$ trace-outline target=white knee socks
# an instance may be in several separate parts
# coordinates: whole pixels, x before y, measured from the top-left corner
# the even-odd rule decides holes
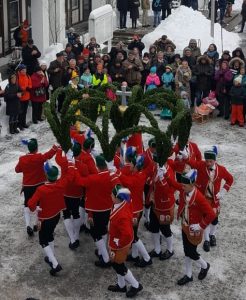
[[[136,243],[132,243],[132,257],[135,258],[139,256],[138,249],[136,245]]]
[[[209,241],[210,239],[209,235],[210,233],[210,225],[209,225],[205,228],[204,233],[204,239],[205,241]]]
[[[71,219],[69,218],[70,219],[65,219],[64,222],[65,227],[67,232],[70,239],[70,243],[71,241],[72,245],[75,241],[74,230],[73,224]]]
[[[145,208],[144,206],[144,215],[146,222],[150,222],[150,208]]]
[[[215,235],[217,227],[217,225],[214,225],[210,224],[210,235]]]
[[[24,207],[24,215],[26,226],[26,227],[31,226],[30,224],[31,218],[31,214],[30,216],[31,213],[29,207]]]
[[[120,288],[122,288],[126,286],[125,280],[125,276],[123,276],[119,274],[117,274],[117,282]]]
[[[190,258],[186,256],[185,257],[185,273],[190,279],[192,276],[192,262],[191,258]]]
[[[49,260],[52,264],[53,268],[56,268],[58,264],[58,262],[54,255],[54,254],[50,245],[48,246],[47,246],[44,248],[43,249],[45,253],[45,254],[49,259]]]
[[[150,257],[142,241],[140,239],[135,243],[139,252],[143,258],[146,262],[150,260]]]
[[[152,233],[152,238],[154,246],[154,249],[157,254],[159,254],[161,251],[160,237],[160,233]]]
[[[84,225],[85,223],[85,209],[84,208],[80,206],[79,208],[79,212],[80,216],[81,225]]]
[[[199,266],[203,269],[206,269],[207,267],[207,262],[205,261],[204,260],[201,256],[199,259],[199,260],[196,261]]]
[[[95,242],[96,245],[98,249],[98,254],[99,252],[102,256],[105,263],[109,262],[109,256],[105,243],[103,239],[99,239],[101,240]]]
[[[135,288],[138,288],[139,287],[139,283],[135,278],[130,270],[128,268],[127,274],[124,276],[126,281],[132,286]]]
[[[167,250],[172,253],[173,251],[173,235],[171,236],[166,238],[167,246]]]
[[[77,218],[79,219],[73,219],[74,238],[75,240],[79,240],[80,229],[81,225],[81,219]]]

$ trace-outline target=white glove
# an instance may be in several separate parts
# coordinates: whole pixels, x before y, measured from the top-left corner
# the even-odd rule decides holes
[[[115,166],[109,166],[108,169],[110,173],[111,174],[116,173],[117,169]]]
[[[185,148],[183,151],[179,151],[179,154],[182,155],[182,159],[188,159],[188,154]]]
[[[92,132],[91,128],[88,127],[85,132],[84,135],[86,139],[90,137],[93,137],[93,130]]]
[[[171,139],[171,143],[173,147],[177,144],[178,140],[179,137],[177,136],[175,140],[172,134]]]
[[[161,167],[159,167],[157,173],[157,179],[160,178],[158,179],[163,180],[164,176],[167,172],[167,170],[165,166]]]
[[[73,152],[70,148],[66,154],[66,157],[68,161],[73,161]]]
[[[219,200],[223,200],[223,199],[227,192],[224,188],[222,188],[219,193],[216,194],[216,198]]]
[[[196,231],[200,231],[201,229],[200,225],[198,224],[191,224],[190,226],[190,230],[195,232]]]

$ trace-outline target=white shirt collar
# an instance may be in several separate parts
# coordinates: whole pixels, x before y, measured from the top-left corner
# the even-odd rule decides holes
[[[114,204],[113,211],[117,210],[122,204],[123,203],[116,203],[118,204]]]

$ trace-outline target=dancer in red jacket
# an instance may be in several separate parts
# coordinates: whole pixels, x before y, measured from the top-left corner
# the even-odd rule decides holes
[[[26,224],[27,232],[29,236],[33,236],[33,231],[37,231],[37,227],[35,222],[33,229],[31,226],[31,216],[30,211],[27,204],[28,200],[30,199],[35,192],[38,186],[42,185],[46,180],[45,171],[44,173],[43,165],[47,160],[52,158],[56,154],[57,148],[55,145],[47,152],[43,154],[38,153],[38,143],[36,139],[33,138],[28,140],[22,140],[22,143],[26,145],[29,151],[29,153],[25,155],[20,157],[18,162],[15,168],[15,173],[23,173],[22,190],[24,194],[24,216]]]
[[[126,267],[125,262],[127,258],[127,255],[134,237],[132,225],[132,217],[131,198],[130,191],[120,185],[116,185],[112,192],[113,208],[110,215],[109,232],[109,246],[111,262],[113,267],[117,274],[117,285],[110,285],[107,289],[113,292],[125,292],[127,297],[134,297],[137,293],[143,289],[142,285],[137,281],[130,270]],[[126,284],[128,283],[131,285],[129,290],[127,292]]]
[[[74,166],[72,165],[68,168],[67,173],[62,176],[59,180],[57,180],[59,172],[57,167],[51,165],[47,162],[45,166],[46,175],[48,180],[44,185],[38,187],[34,195],[30,198],[28,202],[28,206],[31,211],[35,211],[38,204],[40,208],[39,207],[38,217],[40,222],[39,229],[40,227],[39,236],[39,242],[43,249],[45,253],[45,262],[49,264],[51,268],[50,273],[53,277],[54,276],[63,269],[60,265],[59,265],[54,252],[54,231],[59,221],[60,217],[60,212],[66,208],[64,199],[64,195],[65,187],[68,183],[73,181],[74,175]]]
[[[216,217],[204,232],[204,240],[203,248],[206,252],[210,251],[210,247],[216,246],[216,239],[215,234],[217,227],[218,222],[218,218],[220,211],[220,202],[224,197],[229,190],[233,182],[233,177],[224,166],[219,165],[216,161],[217,155],[217,147],[213,145],[212,149],[204,152],[204,156],[205,160],[199,161],[195,161],[190,158],[187,162],[190,166],[197,169],[198,173],[196,184],[198,188],[206,198],[209,203],[210,203],[212,208],[216,212]],[[222,179],[224,183],[222,187]]]

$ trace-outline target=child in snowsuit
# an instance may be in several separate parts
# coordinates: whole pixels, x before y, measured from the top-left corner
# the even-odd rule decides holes
[[[167,65],[165,68],[165,73],[163,73],[162,78],[161,77],[163,84],[163,86],[165,89],[172,90],[174,82],[174,77],[173,75],[171,66]]]

